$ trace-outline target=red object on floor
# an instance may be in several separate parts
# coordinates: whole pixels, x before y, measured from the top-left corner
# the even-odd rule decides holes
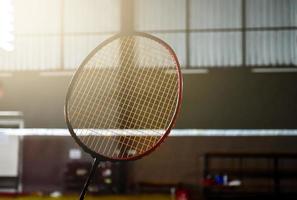
[[[189,192],[185,189],[177,189],[175,194],[176,198],[176,200],[189,200]]]

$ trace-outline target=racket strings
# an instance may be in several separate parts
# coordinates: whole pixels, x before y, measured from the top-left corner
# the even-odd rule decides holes
[[[119,148],[123,148],[122,147],[125,142],[123,143],[121,138],[120,137],[121,142],[119,143],[121,143],[121,147]],[[123,124],[123,120],[120,120],[122,121],[118,124],[122,125]],[[120,95],[121,99],[123,96],[124,95]],[[120,115],[121,114],[124,112],[120,111]],[[117,101],[122,102],[120,100]],[[128,59],[130,56],[129,54]],[[108,144],[104,145],[107,146],[107,145]],[[112,146],[112,145],[113,144],[109,145]],[[127,51],[127,48],[126,49]],[[127,60],[127,59],[126,58],[126,60]],[[128,62],[129,64],[129,61]],[[125,64],[124,65],[125,67]],[[121,75],[121,77],[122,77],[122,76]],[[122,82],[122,81],[121,80],[121,82]],[[121,104],[122,106],[122,103]],[[109,141],[108,140],[108,142],[109,142]],[[129,145],[128,144],[128,146],[129,146]],[[126,147],[127,147],[127,146],[126,145]],[[104,147],[104,149],[105,149],[105,148]]]
[[[110,48],[104,53],[98,53],[88,63],[78,79],[73,92],[76,96],[70,106],[71,118],[76,129],[77,127],[77,134],[85,144],[100,154],[107,154],[107,156],[116,156],[121,151],[121,157],[127,156],[126,151],[134,150],[140,153],[149,149],[159,140],[164,131],[155,131],[157,136],[146,135],[145,131],[138,129],[166,129],[176,108],[177,92],[178,83],[176,74],[168,74],[165,70],[175,70],[175,64],[169,61],[168,53],[160,52],[156,58],[156,49],[154,46],[145,44],[141,41],[130,38],[126,38],[120,41],[121,45],[109,45]],[[126,136],[121,133],[111,130],[109,130],[111,136],[102,136],[97,128],[118,129],[131,129],[138,132],[141,137],[137,136]],[[128,135],[130,131],[125,130]],[[162,57],[163,53],[167,58]],[[151,61],[154,60],[153,67]],[[106,65],[112,69],[107,69]],[[119,52],[117,55],[113,52]],[[88,91],[83,88],[89,88]]]
[[[133,98],[125,99],[128,101],[124,101],[123,106],[127,106],[127,108],[131,108],[131,113],[134,115],[131,118],[131,120],[135,119],[136,121],[140,122],[140,124],[134,123],[135,127],[122,127],[125,128],[138,128],[142,127],[149,128],[158,128],[156,129],[166,128],[162,122],[163,118],[158,117],[158,115],[160,115],[164,112],[157,110],[154,112],[156,113],[148,112],[154,110],[153,106],[155,102],[152,100],[157,100],[156,98],[152,98],[154,97],[154,93],[149,91],[147,92],[143,92],[135,91],[136,88],[137,90],[137,86],[133,87],[132,85],[133,94],[137,94],[136,98],[131,97]],[[139,119],[134,117],[135,116],[140,117],[144,117],[143,113],[144,114],[146,114],[148,118],[149,117],[156,117],[160,119],[152,121],[156,123],[157,125],[159,122],[159,125],[152,127],[154,125],[145,123],[146,124],[141,124],[142,120],[137,120]],[[132,111],[137,111],[140,107],[144,108],[144,104],[148,106],[145,106],[147,110],[142,110],[143,114],[141,114]],[[170,111],[169,109],[165,109],[166,112]],[[141,100],[141,102],[137,101],[137,98]],[[159,104],[162,104],[161,98]],[[146,88],[144,89],[150,90],[150,88]],[[139,98],[138,95],[143,95]],[[153,114],[156,116],[151,116]],[[125,114],[124,117],[126,117]],[[130,117],[130,115],[127,116]],[[128,95],[129,97],[129,92]],[[160,121],[157,120],[162,120]]]
[[[73,120],[72,118],[73,124],[74,124],[78,127],[85,127],[85,123],[84,125],[81,124],[89,121],[83,118],[81,118],[81,115],[86,114],[86,115],[89,114],[87,108],[89,108],[91,104],[90,102],[92,101],[91,97],[89,96],[87,92],[92,90],[88,90],[88,91],[83,88],[85,85],[85,87],[89,85],[92,79],[92,77],[90,77],[86,80],[84,80],[80,81],[77,85],[81,85],[81,87],[75,89],[73,95],[75,96],[74,101],[71,105],[70,111],[73,110],[73,115],[72,113]],[[110,74],[107,70],[107,73],[101,71],[101,73],[95,71],[94,75],[98,74],[98,79],[101,75],[101,77],[105,77],[109,75]],[[86,79],[87,75],[90,71],[91,70],[84,70],[82,76],[79,77],[85,77],[85,79]],[[77,97],[82,97],[80,96],[86,96],[89,98],[79,98]],[[93,106],[96,106],[94,105],[92,105],[91,109],[93,109]],[[81,120],[80,124],[79,122],[78,124],[78,120]],[[75,101],[79,100],[78,101],[78,102]]]
[[[115,143],[114,144],[118,145],[122,145],[129,147],[134,150],[139,151],[137,152],[142,152],[143,150],[131,145],[128,143],[126,143],[114,137],[108,136],[110,137],[106,136],[102,136],[105,137],[109,140],[110,140]],[[89,146],[92,148],[95,148],[97,144],[93,144]],[[89,131],[95,133],[93,134],[97,134],[99,133],[93,130],[91,130]],[[101,151],[104,153],[107,153],[104,151],[106,151],[108,146],[105,146],[105,150]],[[97,136],[93,136],[96,142],[98,140]],[[145,145],[148,149],[150,146],[149,144],[145,144]],[[112,145],[108,145],[111,146],[108,148],[112,147]],[[113,154],[117,152],[115,151],[114,151]],[[110,149],[114,149],[116,148],[112,148]],[[123,152],[125,151],[121,151],[119,152]],[[121,150],[120,148],[117,149]],[[116,133],[115,131],[114,133]],[[121,135],[120,137],[122,137]],[[110,153],[109,151],[108,153]]]
[[[134,125],[136,124],[134,122],[133,124],[133,119],[131,120],[127,120],[128,122],[128,127],[126,123],[123,127],[124,128],[138,128],[134,126],[131,126],[133,127],[129,126],[129,124]],[[133,109],[132,112],[134,114],[132,118],[136,118],[134,117],[136,112],[133,112]],[[134,101],[133,106],[131,107],[134,107],[136,102],[138,101]],[[146,80],[145,77],[142,79]],[[160,126],[160,127],[157,128],[164,128]],[[132,71],[132,75],[133,73],[135,71]],[[133,77],[138,77],[137,75]],[[133,144],[134,142],[136,140],[133,140]],[[136,81],[137,84],[139,81]],[[129,99],[133,101],[133,99],[132,100],[131,98]],[[148,85],[150,84],[146,84],[144,85]],[[147,128],[151,128],[150,126]],[[131,68],[126,68],[129,69]],[[129,116],[130,118],[130,113]],[[142,126],[144,125],[139,125]],[[138,88],[137,86],[136,88]],[[143,103],[142,105],[144,105]],[[149,108],[148,106],[147,108]],[[143,114],[142,116],[144,116]],[[135,94],[135,91],[134,92]],[[137,111],[137,108],[136,109]],[[139,141],[138,142],[139,144]]]
[[[122,128],[130,128],[135,129],[143,127],[148,128],[152,128],[151,124],[145,123],[141,118],[144,114],[148,114],[144,111],[142,115],[137,115],[137,110],[139,109],[143,109],[144,102],[139,102],[138,104],[136,103],[138,98],[142,98],[138,96],[140,95],[141,97],[141,92],[137,92],[136,96],[136,100],[131,99],[131,98],[127,101],[124,103],[129,104],[132,102],[131,110],[126,108],[125,108],[124,112],[121,112],[122,118]],[[148,142],[151,143],[156,141],[154,139],[153,142],[151,138],[144,137],[139,139],[135,137],[127,137],[129,138],[122,137],[122,141],[123,140],[128,144],[132,144],[128,146],[134,146],[137,150],[139,145],[144,147],[146,147],[142,144],[147,142],[146,140],[150,140]],[[153,128],[163,128],[161,124],[158,124],[158,126]],[[134,95],[136,94],[135,89],[133,89]],[[143,149],[145,150],[148,148],[142,148],[141,147],[141,152]],[[147,117],[151,117],[149,112]],[[125,152],[127,147],[127,146],[126,146],[123,152]],[[125,121],[124,125],[123,121]],[[128,95],[126,96],[129,96],[129,92]],[[143,81],[142,84],[144,84]]]
[[[124,122],[123,118],[124,120],[123,113],[124,112],[120,112],[122,116],[121,119],[122,117],[121,123],[120,123],[122,127],[123,128],[127,128],[127,124],[126,122],[123,126],[123,120]],[[126,139],[128,138],[124,138],[125,141],[131,141],[130,136],[128,140]],[[130,67],[129,65],[128,67],[124,67],[124,69],[129,69]],[[129,59],[127,63],[131,65],[131,62],[129,62]],[[135,139],[133,138],[132,142],[133,141],[134,144]],[[122,144],[123,146],[123,141],[122,143],[121,141]],[[129,55],[128,59],[130,57]],[[123,104],[122,101],[121,104]],[[127,117],[128,116],[124,117],[127,118]],[[124,142],[124,143],[128,143],[126,142]],[[128,118],[130,117],[129,115]],[[128,127],[131,128],[133,127]],[[133,128],[135,128],[134,126]]]
[[[135,84],[136,82],[136,84],[140,81],[142,80],[136,80],[138,81],[134,81]],[[126,85],[131,85],[132,87],[129,88],[133,88],[133,85],[133,84],[128,84]],[[124,83],[123,85],[127,84],[123,82],[125,81],[120,81]],[[130,71],[133,73],[135,71]],[[125,106],[125,104],[121,102],[121,104],[124,104]],[[134,93],[136,93],[135,90]],[[126,105],[130,106],[127,104],[126,104]],[[132,80],[131,78],[130,81]],[[122,77],[123,77],[123,76],[122,75]],[[147,83],[147,85],[148,85],[148,84]],[[136,104],[136,101],[135,102]],[[149,103],[149,102],[148,101],[148,103]]]
[[[131,106],[132,108],[131,114],[129,114],[127,122],[128,122],[127,126],[124,128],[129,128],[127,127],[134,128],[143,127],[147,128],[164,129],[164,123],[166,123],[163,118],[161,118],[157,115],[152,115],[151,117],[151,112],[154,108],[152,104],[152,107],[149,103],[147,106],[143,106],[146,105],[142,102],[137,104],[136,102],[138,101],[134,101],[134,104]],[[137,112],[133,112],[136,111],[139,109],[143,110],[142,111],[142,115],[137,115]],[[148,115],[146,117],[150,118],[150,122],[149,121],[144,119],[144,115]],[[145,136],[144,139],[143,137],[145,143],[147,139]],[[152,122],[156,125],[152,125],[151,121]],[[158,112],[157,112],[157,114],[162,114]],[[154,143],[155,141],[155,137],[153,141]],[[134,123],[136,122],[141,122],[139,123]],[[140,108],[138,107],[141,106]],[[135,141],[134,139],[133,142]],[[138,143],[139,145],[139,140]],[[132,117],[131,115],[132,113]]]
[[[142,102],[142,106],[146,104],[143,104],[143,103],[146,103],[148,105],[147,108],[151,108],[149,104],[153,102],[150,101],[152,98],[151,99],[149,95],[154,94],[154,92],[153,92],[150,94],[150,91],[151,89],[155,89],[156,87],[155,88],[149,87],[151,84],[148,84],[148,82],[153,82],[154,80],[150,80],[149,78],[147,78],[148,81],[146,83],[145,80],[146,80],[146,77],[143,78],[144,79],[144,81],[137,78],[136,78],[136,81],[133,82],[136,84],[136,87],[135,88],[142,88],[143,89],[142,87],[144,86],[138,87],[138,83],[140,82],[141,83],[142,82],[142,84],[144,85],[145,88],[144,88],[144,91],[141,91],[141,92],[135,91],[135,90],[133,91],[135,95],[135,93],[138,93],[139,94],[139,93],[143,95],[142,98],[140,98],[143,102]],[[143,97],[145,97],[147,99],[148,96],[149,101],[146,101],[146,100],[145,101]],[[153,74],[155,73],[155,74],[158,74],[159,73],[159,71],[158,72],[153,72]],[[132,77],[138,77],[138,74],[135,74],[135,76]],[[134,104],[137,104],[137,101],[134,101]],[[131,71],[131,72],[133,74],[135,71]],[[149,95],[145,95],[146,93],[149,93]],[[158,100],[158,98],[154,98],[155,100]],[[162,114],[163,112],[161,112],[157,114]],[[160,86],[162,87],[163,84],[160,84]],[[133,101],[133,98],[130,98],[130,100],[132,100]],[[147,89],[149,92],[145,92]],[[164,128],[164,127],[159,127],[159,128]],[[139,68],[143,70],[143,68]],[[132,84],[132,88],[133,88],[133,84]],[[160,95],[156,95],[156,96],[160,96]],[[161,100],[162,100],[162,96],[161,96]],[[162,91],[162,90],[159,90],[159,91]],[[142,115],[142,116],[145,116],[145,115]],[[160,72],[162,72],[161,70]],[[160,73],[161,75],[162,73]],[[133,79],[131,79],[132,81]],[[139,104],[138,105],[139,106]]]
[[[95,69],[98,68],[102,68],[107,67],[109,63],[113,63],[112,61],[113,59],[115,63],[116,62],[118,61],[116,56],[112,57],[108,57],[106,54],[111,51],[110,49],[114,50],[114,48],[110,45],[104,48],[108,49],[105,51],[101,51],[95,55],[95,58],[90,60],[87,64],[86,67],[88,69],[83,71],[80,77],[85,77],[85,82],[87,83],[76,83],[81,85],[81,89],[82,87],[83,89],[84,94],[86,90],[84,88],[91,82],[95,83],[96,79],[97,79],[97,85],[93,88],[89,88],[88,91],[93,91],[91,90],[97,91],[92,94],[96,94],[95,98],[99,98],[103,96],[107,94],[104,94],[109,91],[107,87],[104,87],[105,84],[109,84],[112,83],[111,88],[116,87],[117,81],[116,77],[112,76],[118,68],[114,68],[106,70],[107,73],[101,73],[103,72]],[[95,106],[97,113],[102,113],[102,110],[98,110],[98,108],[100,108],[101,109],[105,107],[99,107],[95,105],[94,103],[92,107],[91,106],[92,111],[94,107]],[[77,104],[81,108],[80,106],[85,104],[84,100],[85,101],[92,97],[86,96],[89,98],[83,98],[83,102],[81,102]],[[88,120],[81,119],[83,123],[84,121],[84,127],[86,123],[90,126],[93,124],[88,123]],[[89,110],[85,110],[86,115],[90,114]],[[82,124],[77,124],[77,127],[82,127]],[[101,82],[102,83],[101,87],[97,88]],[[97,75],[98,74],[101,75],[100,79]],[[97,122],[100,119],[96,118],[95,118]],[[104,95],[101,96],[100,93],[103,93]],[[78,115],[77,119],[81,116],[79,115]],[[73,124],[76,124],[75,120]],[[111,58],[107,60],[106,58]],[[105,52],[104,54],[101,52]],[[91,71],[91,75],[89,74]],[[87,104],[88,106],[91,104]],[[95,60],[96,62],[92,61]],[[111,100],[112,102],[112,99],[108,99]],[[110,54],[113,55],[115,54]],[[81,115],[81,110],[80,113]]]

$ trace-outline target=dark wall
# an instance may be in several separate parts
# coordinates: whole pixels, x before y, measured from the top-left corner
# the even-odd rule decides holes
[[[182,107],[182,111],[177,123],[177,128],[192,128],[213,129],[228,128],[232,129],[255,128],[266,128],[270,129],[275,128],[297,128],[297,73],[251,73],[250,68],[247,69],[241,68],[239,69],[221,69],[211,70],[206,74],[184,74],[184,101]],[[26,127],[43,128],[61,128],[65,127],[63,115],[63,108],[65,96],[70,76],[41,76],[37,73],[16,73],[11,77],[0,77],[5,91],[5,95],[0,101],[0,110],[19,110],[24,112]]]
[[[253,128],[258,129],[265,128],[269,129],[278,128],[297,128],[297,118],[295,117],[297,112],[297,73],[268,73],[264,74],[256,73],[251,73],[249,69],[233,69],[229,70],[225,69],[223,70],[211,70],[207,75],[185,75],[184,82],[184,100],[181,117],[178,125],[182,128],[203,128],[234,129]]]
[[[128,185],[133,183],[142,182],[165,183],[172,183],[183,182],[198,185],[201,181],[202,177],[203,163],[202,156],[208,152],[248,152],[259,153],[257,152],[268,153],[274,152],[281,153],[297,153],[297,137],[281,137],[276,137],[170,137],[155,151],[149,155],[137,161],[131,161],[127,163],[127,170],[126,175],[128,178]],[[69,161],[68,154],[69,149],[77,147],[73,140],[70,136],[60,136],[56,137],[50,136],[32,136],[24,138],[23,175],[23,183],[25,191],[45,191],[47,192],[61,189],[63,184],[63,172],[66,166],[66,162]],[[84,153],[82,159],[91,161],[91,157]]]
[[[23,186],[24,191],[49,191],[60,190],[63,186],[63,173],[66,169],[66,164],[69,160],[69,156],[68,153],[71,148],[80,148],[73,142],[71,137],[53,136],[29,136],[23,138],[22,164],[23,162],[22,171],[22,180]],[[85,153],[83,159],[88,159],[88,157]]]
[[[47,128],[56,128],[65,127],[63,115],[63,110],[64,100],[70,76],[40,76],[39,73],[14,73],[12,77],[7,77],[1,78],[2,83],[5,93],[2,99],[0,99],[0,110],[18,110],[24,113],[25,124],[26,128],[38,128],[42,127]]]

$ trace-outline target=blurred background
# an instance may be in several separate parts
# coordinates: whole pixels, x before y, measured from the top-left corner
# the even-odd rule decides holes
[[[181,112],[174,130],[164,144],[150,155],[140,160],[124,163],[105,163],[99,168],[89,190],[93,199],[210,199],[295,199],[297,192],[297,19],[297,0],[25,0],[0,0],[0,198],[42,198],[39,196],[76,199],[87,175],[92,159],[77,146],[66,129],[63,111],[65,96],[69,82],[74,71],[93,48],[109,37],[119,32],[138,31],[150,33],[162,39],[172,46],[177,55],[181,65],[184,78],[184,99]]]

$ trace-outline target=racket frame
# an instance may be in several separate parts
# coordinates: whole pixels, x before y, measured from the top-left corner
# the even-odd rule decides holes
[[[94,158],[107,161],[121,161],[136,160],[141,158],[149,154],[155,150],[165,139],[169,134],[172,128],[174,127],[178,114],[180,111],[182,101],[183,85],[183,81],[179,62],[175,53],[173,49],[165,42],[157,37],[146,33],[140,32],[134,32],[130,33],[119,33],[107,39],[100,44],[93,50],[91,52],[84,60],[74,74],[71,79],[66,96],[64,107],[64,113],[65,119],[69,132],[76,142],[85,152],[90,154]],[[97,153],[86,146],[78,137],[75,133],[71,124],[68,117],[68,101],[72,93],[73,84],[77,79],[78,76],[85,65],[98,51],[109,43],[124,36],[137,36],[144,37],[148,38],[157,42],[167,49],[174,60],[176,64],[176,70],[178,77],[178,96],[176,109],[171,121],[168,127],[163,135],[155,145],[150,149],[141,154],[140,154],[126,158],[111,158]]]

